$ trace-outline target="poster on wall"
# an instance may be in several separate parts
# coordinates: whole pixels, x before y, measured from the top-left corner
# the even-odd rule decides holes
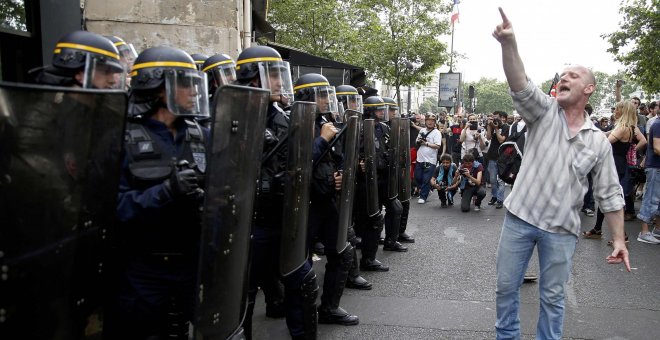
[[[439,85],[438,102],[438,106],[443,107],[453,107],[457,101],[460,101],[460,95],[461,73],[449,72],[451,73],[439,73]]]

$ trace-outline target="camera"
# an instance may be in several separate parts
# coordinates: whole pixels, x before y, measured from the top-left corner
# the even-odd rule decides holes
[[[470,126],[469,129],[472,130],[477,130],[478,128],[478,122],[474,121],[473,122],[469,122]]]
[[[501,124],[501,120],[498,118],[494,119],[493,120],[493,125],[497,127],[498,126]]]
[[[462,168],[459,170],[460,174],[465,175],[469,173],[469,170],[466,168]]]

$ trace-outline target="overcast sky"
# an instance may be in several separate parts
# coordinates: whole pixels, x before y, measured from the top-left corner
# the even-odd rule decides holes
[[[607,52],[608,44],[600,35],[613,32],[618,29],[621,17],[618,11],[621,0],[461,0],[459,22],[455,25],[454,42],[454,50],[468,57],[455,63],[454,72],[463,72],[464,81],[476,81],[483,77],[505,80],[501,62],[501,52],[499,44],[491,34],[497,24],[501,23],[501,17],[496,7],[501,6],[511,22],[517,39],[520,54],[529,77],[538,84],[553,77],[556,71],[560,73],[566,64],[580,64],[596,70],[612,74],[624,67],[613,60],[612,55]],[[448,48],[450,48],[451,37],[447,37]],[[447,72],[449,67],[443,67],[440,71]]]

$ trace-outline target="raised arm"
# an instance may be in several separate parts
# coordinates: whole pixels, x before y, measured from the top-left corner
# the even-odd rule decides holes
[[[500,42],[502,50],[502,55],[503,67],[510,89],[514,92],[522,91],[527,86],[527,78],[522,60],[519,55],[516,41],[511,22],[507,18],[501,7],[499,9],[502,19],[502,23],[496,27],[493,33],[493,37]]]

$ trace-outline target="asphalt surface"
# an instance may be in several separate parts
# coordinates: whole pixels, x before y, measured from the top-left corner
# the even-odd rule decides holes
[[[416,240],[407,253],[382,252],[382,246],[376,257],[389,266],[391,271],[384,273],[363,272],[363,276],[373,284],[374,288],[368,291],[345,289],[341,304],[346,310],[360,317],[360,324],[355,326],[319,325],[318,339],[494,339],[496,269],[496,251],[502,223],[506,209],[496,209],[485,204],[491,195],[489,190],[480,212],[461,213],[460,207],[441,208],[436,194],[432,193],[426,204],[418,204],[416,199],[412,199],[408,231]],[[564,339],[660,339],[660,245],[650,245],[635,241],[641,225],[639,221],[626,222],[626,231],[630,235],[631,273],[627,273],[622,265],[608,265],[605,259],[612,249],[606,244],[610,234],[605,225],[603,238],[599,240],[580,239],[575,253],[571,278],[567,286]],[[539,296],[537,283],[526,283],[521,289],[521,327],[524,339],[534,339],[538,314]],[[259,293],[253,320],[254,339],[289,339],[284,319],[271,319],[266,317],[262,293]],[[325,261],[322,259],[314,263],[314,269],[322,281]],[[583,216],[583,230],[589,230],[595,224],[595,217]],[[529,271],[535,271],[538,267],[536,253],[531,261]]]

